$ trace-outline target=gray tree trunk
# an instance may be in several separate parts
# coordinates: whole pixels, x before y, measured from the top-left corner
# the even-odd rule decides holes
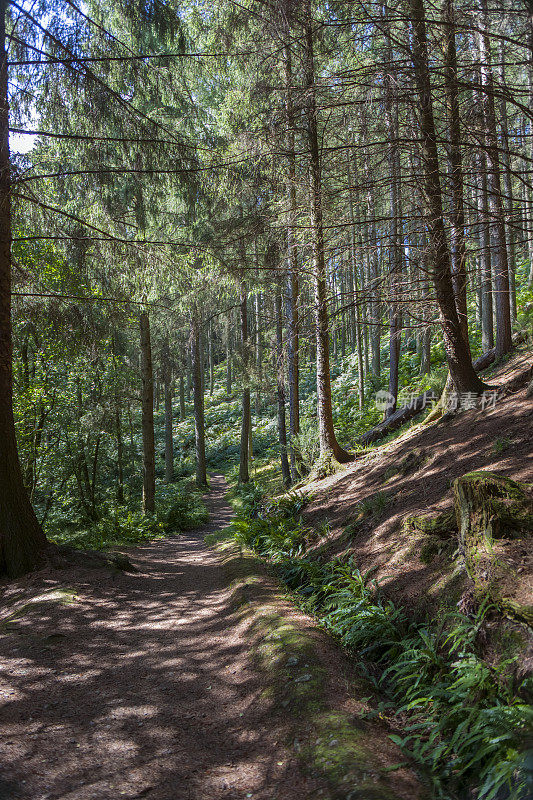
[[[208,358],[209,380],[209,392],[212,397],[214,390],[214,358],[213,345],[214,347],[213,338],[213,327],[211,321],[208,326],[207,334],[208,340]]]
[[[142,312],[140,316],[140,339],[141,361],[142,393],[142,429],[143,451],[143,483],[142,506],[143,513],[155,513],[155,452],[154,429],[154,388],[149,318],[147,312]]]
[[[490,216],[491,244],[491,258],[495,290],[496,331],[495,344],[498,358],[512,349],[508,266],[505,227],[505,216],[502,199],[498,146],[494,100],[494,90],[489,41],[488,36],[489,18],[486,0],[481,0],[482,13],[479,17],[480,30],[477,35],[477,40],[480,59],[481,90],[484,124],[487,142],[487,176]]]
[[[509,285],[510,293],[510,311],[512,320],[516,320],[517,316],[516,295],[516,246],[515,217],[513,203],[513,190],[509,146],[509,124],[506,100],[503,96],[500,101],[500,135],[505,197],[505,207],[507,214],[506,225],[508,252]],[[505,68],[505,43],[501,40],[499,44],[499,58],[500,62],[499,75],[501,86],[506,87]]]
[[[389,383],[388,390],[393,400],[385,409],[384,418],[395,412],[397,404],[401,344],[402,318],[399,296],[403,261],[400,234],[400,164],[398,142],[399,127],[397,94],[394,80],[388,71],[384,77],[385,89],[385,99],[386,121],[389,143],[390,199],[390,248],[389,252],[390,264],[389,272],[390,276],[389,289],[390,295],[389,334]],[[392,49],[389,28],[388,10],[385,5],[383,19],[387,44],[386,50],[388,65],[387,70],[392,68],[394,56]]]
[[[310,160],[311,222],[315,300],[316,361],[317,371],[317,412],[319,427],[320,451],[321,457],[333,455],[336,460],[342,463],[352,460],[352,456],[339,445],[334,432],[331,391],[329,342],[329,324],[326,287],[326,276],[322,211],[322,187],[315,90],[314,59],[314,50],[311,5],[310,0],[305,0],[304,8],[305,18],[305,84],[307,92],[306,115]]]
[[[231,311],[229,311],[226,318],[226,394],[228,398],[231,396],[232,390],[232,358],[231,335]]]
[[[360,410],[362,410],[364,403],[364,383],[365,375],[364,371],[363,348],[359,307],[360,301],[358,289],[358,285],[356,255],[356,235],[354,207],[351,190],[349,193],[349,208],[351,225],[350,248],[350,264],[348,269],[349,283],[351,308],[353,312],[352,321],[354,342],[357,354],[358,370],[358,397]],[[352,186],[352,181],[350,155],[348,155],[346,161],[347,176],[349,186]],[[354,180],[357,184],[357,173]]]
[[[448,123],[451,200],[450,207],[452,272],[456,306],[463,337],[468,350],[470,351],[469,340],[467,307],[466,243],[465,238],[465,220],[463,190],[464,180],[462,164],[459,100],[457,76],[456,31],[454,0],[445,0],[445,81]]]
[[[419,103],[420,127],[422,139],[422,160],[424,175],[424,196],[427,228],[433,266],[432,275],[439,307],[445,348],[450,374],[458,392],[473,392],[479,395],[484,389],[484,385],[474,370],[470,354],[464,339],[456,307],[452,278],[450,254],[445,231],[438,153],[433,111],[424,4],[423,0],[410,0],[413,40],[412,56]]]
[[[278,284],[276,291],[275,304],[276,328],[276,353],[277,375],[277,397],[278,419],[278,436],[280,448],[280,458],[283,482],[286,487],[291,486],[291,475],[288,458],[287,451],[286,413],[285,406],[285,380],[283,342],[282,313],[282,306],[281,291]]]
[[[185,398],[185,383],[183,375],[180,375],[179,380],[179,393],[180,415],[180,421],[184,420],[186,415]]]
[[[1,0],[0,5],[0,444],[1,448],[0,469],[0,573],[15,577],[29,571],[37,565],[43,558],[47,542],[24,487],[16,440],[12,402],[13,398],[11,304],[11,180],[9,146],[9,117],[7,59],[5,41],[5,28],[6,0]]]
[[[239,478],[239,483],[246,483],[250,481],[249,466],[250,440],[251,431],[250,398],[249,376],[248,371],[249,361],[248,344],[248,323],[247,292],[244,280],[241,285],[241,300],[240,305],[241,327],[242,365],[243,370],[242,379],[243,384],[242,393],[242,409],[240,451]]]
[[[121,412],[120,400],[118,392],[117,346],[116,335],[114,332],[112,339],[113,363],[114,370],[115,392],[114,394],[115,428],[117,447],[117,502],[121,505],[124,501],[123,455],[122,415]]]
[[[381,370],[381,301],[379,284],[380,276],[380,272],[379,255],[377,249],[377,240],[374,211],[369,193],[367,200],[367,207],[369,208],[371,219],[371,244],[374,250],[369,263],[369,268],[371,280],[371,301],[370,305],[371,313],[371,329],[370,333],[372,374],[375,378],[379,378]]]
[[[170,351],[168,338],[167,336],[163,350],[163,371],[164,393],[165,429],[165,482],[170,483],[174,478],[173,430],[172,384],[172,368],[170,360]]]
[[[196,483],[199,488],[207,487],[206,457],[205,450],[205,430],[203,376],[203,363],[200,344],[201,340],[200,331],[199,312],[195,302],[191,310],[190,344],[191,366],[195,428],[196,470]]]
[[[494,345],[493,310],[492,279],[489,218],[485,157],[481,152],[477,159],[478,217],[479,255],[481,286],[481,312],[482,348],[484,352],[491,349]]]
[[[292,98],[292,68],[291,51],[289,43],[290,30],[286,30],[285,52],[285,102],[287,135],[286,139],[288,164],[287,194],[289,205],[287,231],[287,257],[288,271],[286,304],[287,324],[287,370],[289,394],[289,420],[290,464],[292,480],[297,482],[299,475],[297,451],[291,444],[293,437],[298,435],[300,428],[299,377],[299,337],[298,302],[299,290],[297,249],[295,244],[294,229],[297,211],[296,194],[296,168],[294,114]]]

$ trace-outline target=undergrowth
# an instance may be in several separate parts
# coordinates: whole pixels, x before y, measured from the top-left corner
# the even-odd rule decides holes
[[[58,505],[50,515],[46,527],[47,537],[53,542],[82,549],[102,550],[112,547],[137,544],[183,530],[195,528],[207,520],[208,512],[202,500],[201,493],[190,488],[189,480],[177,483],[159,486],[156,513],[143,515],[139,510],[128,505],[119,505],[112,503],[104,507],[98,519],[89,520],[78,513],[68,504]]]
[[[478,655],[476,641],[490,607],[482,607],[474,620],[452,611],[423,624],[411,622],[404,611],[382,596],[375,581],[359,572],[352,558],[338,557],[324,563],[306,554],[306,546],[313,537],[298,515],[304,501],[298,494],[261,506],[259,492],[252,486],[244,491],[240,517],[234,527],[235,538],[272,562],[279,577],[297,596],[305,610],[313,614],[358,660],[386,699],[381,710],[400,716],[404,734],[390,736],[406,754],[414,759],[432,783],[435,797],[441,800],[524,800],[531,797],[533,771],[524,745],[533,728],[533,709],[521,699],[532,687],[514,685],[510,661],[491,667]]]

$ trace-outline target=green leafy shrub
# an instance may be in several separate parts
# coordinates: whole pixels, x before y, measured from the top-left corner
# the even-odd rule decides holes
[[[370,516],[377,517],[381,516],[390,503],[392,498],[384,492],[379,491],[364,499],[359,505],[361,513],[364,517]]]
[[[70,502],[60,509],[56,509],[50,516],[46,528],[46,532],[49,539],[59,544],[65,544],[82,549],[91,549],[100,550],[116,546],[133,545],[165,536],[169,533],[197,527],[207,520],[208,514],[200,493],[189,486],[189,481],[173,484],[162,484],[157,487],[157,513],[144,515],[138,509],[109,503],[101,517],[97,521],[91,522],[74,513]]]
[[[303,474],[308,474],[312,469],[320,454],[318,427],[316,420],[307,418],[303,418],[300,427],[300,432],[292,438],[292,444],[298,455]]]
[[[197,527],[208,520],[208,512],[198,492],[188,491],[177,495],[164,517],[164,525],[166,531],[173,531],[188,530]]]
[[[492,451],[496,456],[507,450],[513,445],[513,441],[507,437],[497,437],[493,443],[492,447]]]
[[[47,537],[58,544],[63,544],[82,549],[101,550],[120,545],[133,545],[165,536],[165,528],[163,522],[155,515],[144,515],[140,512],[130,510],[117,506],[112,512],[91,525],[79,526],[72,525],[63,527],[47,526]]]

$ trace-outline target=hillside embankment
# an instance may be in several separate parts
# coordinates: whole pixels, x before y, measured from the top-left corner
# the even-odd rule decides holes
[[[320,537],[312,550],[322,558],[330,558],[345,553],[353,554],[361,572],[371,571],[387,597],[410,610],[417,617],[456,605],[468,611],[473,584],[462,553],[454,503],[454,481],[467,473],[479,471],[494,473],[520,483],[533,485],[533,397],[527,390],[529,384],[528,371],[533,363],[532,350],[522,346],[505,365],[497,367],[483,377],[492,385],[502,389],[484,406],[447,414],[438,421],[427,426],[421,421],[391,441],[378,446],[335,474],[305,486],[310,499],[303,513],[304,522],[319,531]],[[533,601],[533,553],[530,545],[531,529],[525,530],[522,523],[523,532],[502,533],[500,547],[505,549],[505,556],[515,584],[514,591],[522,606],[531,608]]]

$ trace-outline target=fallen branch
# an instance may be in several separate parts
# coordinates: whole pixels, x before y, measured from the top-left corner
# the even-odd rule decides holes
[[[414,399],[407,405],[403,406],[392,414],[385,420],[365,433],[357,440],[360,445],[367,445],[379,440],[409,421],[426,409],[435,398],[435,390],[428,390]],[[497,351],[493,347],[473,362],[473,366],[477,372],[481,372],[490,366],[495,360]],[[527,339],[527,333],[521,332],[513,336],[513,346],[518,345]],[[519,386],[524,381],[524,376],[518,376],[509,383],[514,384],[516,380]],[[508,388],[512,390],[517,387],[507,385],[501,389]]]
[[[358,441],[361,445],[366,445],[378,440],[399,427],[420,413],[430,405],[435,398],[435,394],[434,390],[429,390],[411,401],[409,405],[403,406],[392,414],[383,422],[366,432]]]
[[[474,369],[478,372],[480,372],[492,365],[496,358],[496,348],[492,348],[473,362]],[[513,335],[512,340],[513,348],[524,342],[527,341],[528,335],[527,331],[522,331]]]

